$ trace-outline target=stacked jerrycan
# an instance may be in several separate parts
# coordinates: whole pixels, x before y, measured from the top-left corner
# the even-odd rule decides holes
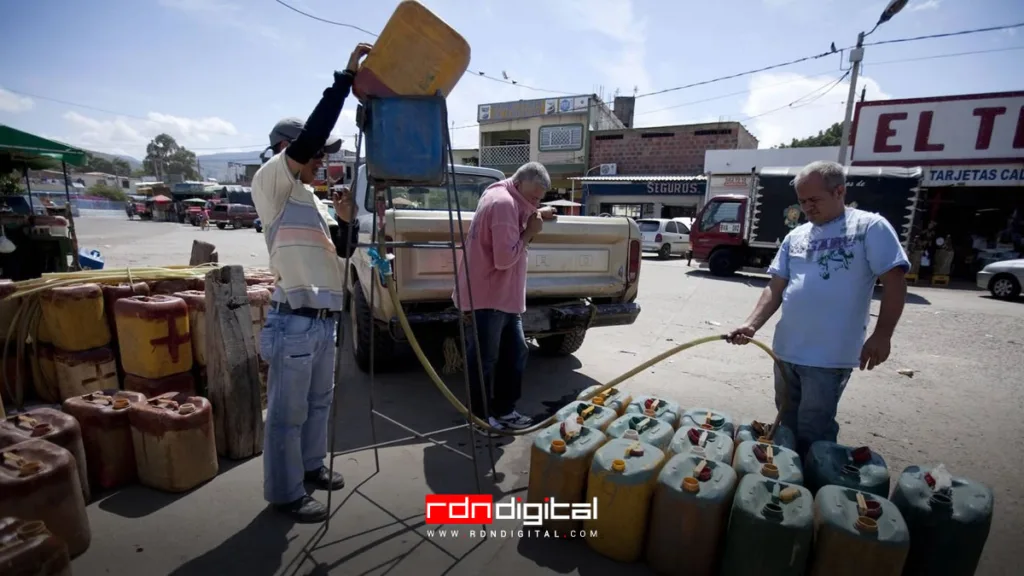
[[[0,448],[35,439],[44,440],[68,450],[72,456],[72,461],[78,472],[79,482],[84,500],[87,504],[92,499],[88,479],[88,468],[81,427],[74,417],[53,409],[42,407],[19,414],[0,422]]]
[[[674,429],[679,424],[680,414],[680,408],[678,403],[653,396],[641,395],[632,399],[625,410],[625,414],[642,415],[658,419],[665,422]]]
[[[928,576],[939,574],[946,576],[972,576],[976,570],[990,530],[994,503],[993,493],[989,487],[965,478],[952,477],[943,465],[932,468],[912,466],[905,469],[898,479],[892,497],[892,502],[901,512],[911,534],[910,550],[903,572],[904,576]]]
[[[625,412],[627,406],[631,401],[631,396],[628,392],[612,387],[592,397],[589,397],[594,391],[600,388],[600,384],[586,388],[582,391],[577,399],[589,402],[596,405],[612,409],[620,416]]]
[[[910,536],[907,526],[897,507],[884,497],[843,486],[827,485],[820,489],[815,498],[815,544],[809,576],[901,576],[909,550]]]
[[[736,450],[733,466],[741,478],[748,474],[757,474],[789,484],[804,484],[804,476],[799,456],[792,450],[783,447],[765,443],[764,442],[742,442]]]
[[[555,417],[557,422],[562,422],[571,419],[584,426],[602,431],[605,431],[612,422],[617,418],[618,414],[612,409],[581,401],[574,401],[557,412]]]
[[[889,496],[890,480],[889,470],[883,458],[868,447],[853,448],[826,441],[820,441],[811,445],[805,465],[806,486],[814,493],[824,486],[829,485],[842,486],[871,493],[885,498]]]
[[[155,294],[151,296],[133,296],[117,300],[114,305],[115,320],[120,347],[121,360],[125,375],[124,389],[144,394],[149,398],[173,391],[189,395],[195,394],[195,382],[192,374],[193,360],[192,338],[188,305],[179,297],[162,294]]]
[[[741,479],[737,488],[729,523],[721,572],[721,576],[801,576],[805,574],[813,540],[814,506],[813,497],[807,489],[799,485],[782,483],[757,474],[749,474]]]
[[[737,427],[735,435],[735,446],[738,447],[741,443],[749,441],[759,441],[787,448],[794,451],[798,450],[795,434],[787,427],[780,425],[776,427],[769,423],[763,423],[755,420],[748,424],[744,424]]]
[[[684,454],[690,452],[702,457],[729,465],[733,462],[734,448],[732,439],[726,434],[705,429],[691,425],[689,426],[681,426],[674,435],[670,443],[669,450],[670,454]]]
[[[658,473],[664,461],[664,453],[652,445],[630,438],[611,439],[595,453],[587,484],[587,501],[596,502],[598,513],[596,518],[585,520],[583,527],[587,534],[586,541],[591,548],[602,555],[621,562],[634,562],[640,559],[644,551],[644,544],[651,502]],[[636,431],[631,431],[630,436],[636,438]]]
[[[648,533],[646,556],[648,564],[659,574],[685,576],[716,576],[719,556],[737,481],[736,472],[727,464],[703,458],[692,453],[674,455],[661,470],[655,490]]]
[[[610,424],[606,430],[606,434],[611,438],[631,437],[652,445],[662,451],[667,450],[674,432],[672,426],[663,420],[643,415],[626,413]]]
[[[735,425],[731,417],[724,413],[708,408],[696,408],[684,411],[680,418],[679,427],[693,425],[710,430],[724,433],[730,436],[735,435]]]
[[[587,481],[594,454],[607,440],[605,434],[598,429],[580,425],[575,419],[568,419],[543,429],[535,438],[531,451],[529,481],[527,503],[541,504],[550,500],[561,504],[584,503]],[[569,532],[580,528],[580,521],[559,519],[545,521],[545,527],[554,530]]]
[[[112,337],[104,311],[104,294],[99,284],[85,283],[52,288],[44,292],[41,297],[42,318],[48,337],[52,339],[56,382],[60,401],[70,397],[100,390],[119,387],[115,354],[111,346]]]

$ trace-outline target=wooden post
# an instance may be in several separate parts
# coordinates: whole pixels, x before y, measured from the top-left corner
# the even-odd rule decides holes
[[[205,281],[206,296],[207,362],[207,397],[213,405],[217,453],[232,460],[248,458],[262,453],[264,428],[260,391],[259,369],[243,267],[236,265],[222,267],[207,273]]]
[[[215,246],[209,243],[194,239],[192,247],[189,265],[194,266],[210,263],[218,263],[218,254]]]

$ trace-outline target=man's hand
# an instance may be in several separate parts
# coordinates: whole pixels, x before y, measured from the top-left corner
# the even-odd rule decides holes
[[[876,366],[886,361],[890,355],[891,345],[890,339],[877,334],[872,334],[863,345],[860,357],[860,370],[871,370]]]
[[[347,187],[343,187],[340,193],[336,191],[332,197],[332,201],[335,211],[337,220],[349,223],[351,219],[353,206],[352,201],[352,195],[351,190]]]
[[[750,342],[750,339],[756,334],[756,329],[752,326],[748,324],[744,324],[730,332],[726,337],[726,341],[735,345],[744,345]]]
[[[346,70],[355,74],[358,72],[360,65],[360,60],[369,53],[372,48],[372,44],[360,43],[355,48],[350,57]]]
[[[536,235],[540,233],[543,227],[543,221],[539,211],[531,213],[527,221],[526,228],[523,234],[523,238],[528,242],[532,240]]]
[[[537,211],[543,221],[553,221],[557,219],[557,212],[554,207],[549,206],[540,209]]]

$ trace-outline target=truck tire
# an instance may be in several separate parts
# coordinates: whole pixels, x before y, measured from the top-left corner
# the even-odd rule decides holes
[[[577,328],[570,332],[544,337],[538,337],[537,342],[539,350],[544,356],[567,356],[572,354],[579,350],[584,341],[586,332],[585,328]]]
[[[220,222],[221,223],[217,223],[217,228],[221,230],[224,230],[226,227],[226,223]]]
[[[731,276],[738,268],[735,259],[735,253],[731,250],[725,249],[721,249],[714,252],[711,256],[709,262],[709,269],[712,275],[722,277]]]
[[[241,229],[243,226],[242,221],[239,219],[235,219],[232,224],[233,229]]]
[[[394,347],[394,341],[387,332],[377,327],[373,332],[371,341],[371,329],[374,321],[372,313],[361,288],[357,283],[354,289],[350,294],[349,311],[350,323],[349,338],[352,344],[352,349],[358,368],[365,373],[370,373],[370,351],[372,345],[373,351],[374,372],[382,372],[384,367],[393,365]]]
[[[663,244],[660,248],[657,254],[659,259],[664,260],[669,258],[671,254],[671,248],[669,244]]]

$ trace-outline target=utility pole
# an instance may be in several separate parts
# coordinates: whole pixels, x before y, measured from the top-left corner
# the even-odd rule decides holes
[[[856,46],[851,52],[849,57],[852,67],[850,78],[850,87],[848,97],[846,101],[846,108],[838,159],[838,163],[845,166],[847,163],[847,159],[854,105],[854,101],[856,97],[856,86],[864,53],[863,45],[865,37],[871,34],[882,24],[888,21],[905,7],[909,0],[890,0],[875,26],[867,33],[859,32]]]

